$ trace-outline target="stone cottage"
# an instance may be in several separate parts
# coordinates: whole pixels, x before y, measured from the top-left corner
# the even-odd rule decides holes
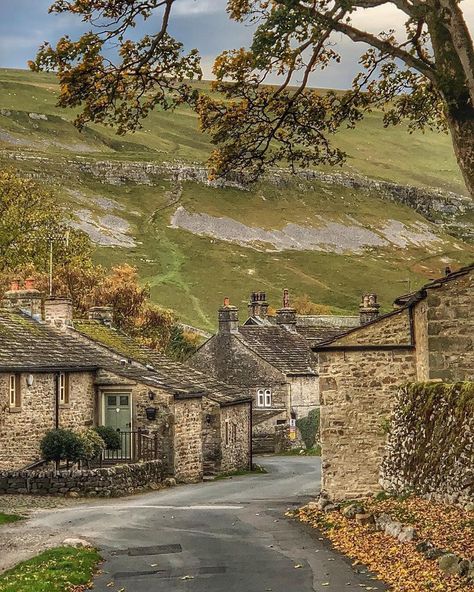
[[[335,324],[331,324],[329,317],[323,319],[315,317],[313,323],[305,322],[290,305],[287,289],[283,296],[283,306],[277,312],[275,317],[268,317],[268,305],[264,292],[252,292],[249,304],[249,316],[243,325],[239,324],[238,309],[226,300],[218,312],[219,329],[217,333],[201,346],[195,355],[188,362],[193,367],[210,374],[221,381],[238,386],[253,398],[252,430],[254,452],[272,452],[275,447],[275,428],[280,425],[288,427],[290,420],[305,417],[313,409],[319,406],[318,376],[315,370],[315,362],[311,349],[312,345],[342,331],[338,323],[349,326],[359,322],[358,316],[340,321],[335,317]]]
[[[474,267],[472,265],[427,284],[419,290],[396,301],[398,308],[342,335],[314,346],[318,359],[321,401],[321,437],[323,461],[322,490],[333,498],[349,498],[363,496],[379,490],[379,472],[385,448],[386,436],[385,424],[388,420],[398,390],[405,383],[435,380],[451,382],[472,380],[474,376]]]
[[[29,282],[23,290],[15,282],[7,293],[0,309],[0,469],[21,468],[40,461],[39,443],[47,430],[57,427],[75,429],[97,425],[109,425],[121,433],[122,445],[120,450],[105,458],[105,462],[132,462],[153,457],[163,460],[168,473],[185,482],[200,480],[206,467],[213,472],[247,468],[251,461],[250,416],[251,404],[248,395],[140,346],[110,326],[111,310],[94,308],[91,312],[91,320],[73,323],[71,301],[60,298],[42,299],[42,295]]]

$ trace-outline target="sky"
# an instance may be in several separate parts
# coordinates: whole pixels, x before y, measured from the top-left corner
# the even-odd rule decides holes
[[[0,0],[0,67],[15,68],[26,68],[26,61],[33,58],[39,45],[45,41],[54,42],[65,33],[74,38],[83,31],[81,21],[73,15],[48,14],[48,8],[52,0]],[[198,48],[202,57],[203,78],[210,78],[212,64],[215,57],[225,49],[238,48],[249,44],[252,34],[251,26],[231,22],[226,13],[226,0],[179,0],[175,7],[170,33],[182,42],[187,49]],[[341,64],[334,64],[322,72],[315,73],[310,81],[313,86],[343,89],[349,87],[353,77],[358,70],[357,60],[365,48],[360,44],[356,45],[340,35],[337,48],[343,57]],[[374,9],[362,11],[354,16],[354,24],[374,33],[393,28],[403,31],[404,15],[390,4]],[[474,36],[474,0],[463,0],[461,4],[472,35]],[[136,30],[138,34],[153,32],[152,18],[147,24],[138,26]]]

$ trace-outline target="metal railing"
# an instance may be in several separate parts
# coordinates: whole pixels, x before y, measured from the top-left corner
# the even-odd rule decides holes
[[[133,463],[141,461],[158,460],[160,456],[159,438],[157,433],[149,434],[147,430],[140,429],[129,431],[119,431],[121,445],[119,449],[113,450],[104,450],[102,457],[103,463]]]

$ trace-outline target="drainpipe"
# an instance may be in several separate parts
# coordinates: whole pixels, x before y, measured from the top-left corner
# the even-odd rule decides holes
[[[59,390],[60,374],[61,373],[57,372],[54,377],[55,389],[55,429],[59,429]]]
[[[249,409],[249,453],[250,451],[249,460],[250,465],[249,470],[252,471],[253,469],[253,398],[250,402]]]

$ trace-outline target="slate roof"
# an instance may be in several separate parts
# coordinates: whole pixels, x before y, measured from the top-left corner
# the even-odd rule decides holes
[[[306,374],[315,375],[315,371],[312,368],[312,355],[308,342],[302,336],[297,333],[292,333],[282,327],[276,326],[253,326],[241,326],[236,336],[241,342],[258,355],[273,366],[285,374],[289,375],[294,374]]]
[[[338,336],[345,332],[348,329],[343,329],[339,327],[334,327],[302,326],[296,326],[296,332],[309,342],[309,347],[312,347],[320,343],[329,339],[333,339]]]
[[[74,327],[79,333],[98,344],[124,356],[146,365],[153,369],[152,373],[155,381],[161,379],[177,390],[200,392],[223,406],[230,405],[242,402],[251,401],[251,397],[243,394],[239,389],[230,386],[184,364],[171,359],[165,355],[140,345],[128,335],[113,328],[104,325],[96,321],[82,320],[74,320]],[[142,381],[148,384],[149,376],[145,375]],[[132,371],[136,374],[138,370],[129,368],[129,372]]]
[[[140,346],[128,336],[105,326],[95,321],[81,321],[76,323],[78,332],[90,339],[90,344],[74,335],[73,331],[61,331],[38,321],[19,311],[0,308],[0,371],[92,371],[103,369],[125,378],[165,390],[178,397],[206,396],[222,405],[229,405],[251,400],[248,396],[193,369]],[[117,354],[135,362],[123,364],[116,358]],[[110,349],[110,354],[102,348],[97,347],[98,343]]]
[[[47,325],[40,323],[23,313],[8,309],[0,309],[0,370],[24,370],[35,369],[39,370],[97,368],[100,361],[95,351],[89,350],[67,333],[60,333]]]

